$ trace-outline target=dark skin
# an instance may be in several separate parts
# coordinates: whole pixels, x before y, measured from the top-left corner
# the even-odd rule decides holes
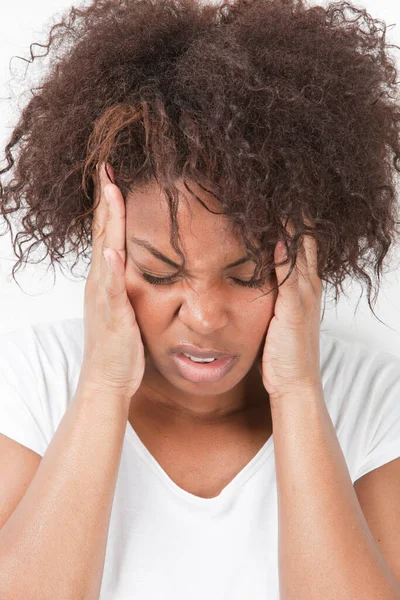
[[[173,480],[184,489],[205,497],[214,497],[251,460],[273,432],[268,393],[263,386],[257,361],[263,348],[268,325],[273,316],[277,292],[261,296],[275,285],[275,280],[262,288],[249,288],[238,285],[233,278],[246,282],[252,279],[256,265],[252,260],[227,270],[225,266],[246,255],[243,241],[234,236],[227,216],[211,214],[186,191],[181,181],[177,183],[184,199],[179,205],[178,222],[181,239],[180,244],[186,260],[186,272],[172,283],[165,285],[150,284],[140,276],[143,271],[159,278],[174,275],[178,269],[163,262],[141,246],[131,241],[132,236],[146,240],[178,264],[181,260],[170,244],[168,205],[156,183],[128,196],[126,202],[126,282],[129,299],[134,307],[146,353],[146,368],[141,386],[132,399],[129,420],[146,447]],[[182,341],[205,347],[211,347],[240,356],[232,370],[216,383],[194,383],[183,378],[176,370],[167,351]],[[221,211],[215,199],[190,181],[190,188],[214,211]]]
[[[212,422],[187,420],[164,404],[155,400],[156,396],[146,395],[147,389],[131,406],[129,421],[144,444],[171,479],[183,489],[198,496],[209,498],[217,496],[222,490],[246,465],[256,454],[272,434],[271,413],[264,389],[258,396],[252,395],[254,404],[229,415],[224,422],[222,418]]]

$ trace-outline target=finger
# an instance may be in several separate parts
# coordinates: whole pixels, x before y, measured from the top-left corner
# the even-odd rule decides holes
[[[107,322],[115,329],[119,329],[132,326],[132,307],[128,298],[126,289],[125,272],[125,266],[122,262],[117,252],[105,249],[105,261],[107,268],[104,287],[107,299],[108,309]]]
[[[300,239],[298,246],[295,268],[293,274],[295,273],[294,280],[297,276],[298,285],[306,284],[308,287],[313,276],[312,269],[315,268],[315,259],[314,255],[316,250],[315,241],[310,235],[303,235]],[[292,238],[294,238],[295,232],[294,224],[289,219],[286,228]],[[307,225],[313,226],[305,217],[304,219]],[[309,262],[311,259],[311,265]]]
[[[309,277],[313,283],[318,285],[318,287],[322,286],[322,282],[318,274],[318,248],[316,239],[310,235],[306,235],[304,238],[303,243],[308,272]],[[310,220],[305,219],[306,224],[313,228],[316,226],[308,221]]]
[[[101,173],[103,169],[103,165],[96,165],[96,172],[93,178],[94,184],[94,213],[92,225],[92,255],[89,275],[91,279],[98,280],[100,275],[100,267],[103,259],[102,255],[103,243],[108,216],[108,206],[103,191]]]
[[[103,194],[109,198],[108,209],[108,213],[103,243],[103,250],[108,249],[119,254],[123,264],[125,267],[126,249],[125,214],[125,202],[119,189],[117,186],[109,182],[104,168],[100,172],[103,189]],[[103,255],[100,270],[100,276],[104,282],[107,271],[107,266]]]
[[[284,241],[279,241],[276,246],[274,258],[275,262],[281,262],[288,258]],[[276,267],[276,274],[279,284],[283,282],[289,274],[291,267],[291,262]],[[285,287],[298,286],[298,282],[297,261],[295,267],[289,277],[280,289],[282,292]],[[293,224],[289,218],[286,223],[284,218],[281,218],[282,223],[292,239],[293,239],[295,232]]]
[[[287,300],[295,304],[302,300],[307,300],[310,290],[322,294],[322,282],[318,275],[317,252],[317,242],[311,235],[303,235],[298,247],[295,267],[285,283],[279,289],[281,294],[287,295]],[[278,283],[282,283],[287,276],[290,270],[290,263],[276,268]],[[285,247],[283,242],[277,243],[275,262],[281,262],[287,257]],[[286,230],[293,240],[295,233],[295,229],[293,224],[289,219],[286,224],[283,218],[281,220]],[[305,219],[307,225],[314,227],[314,225]]]
[[[279,290],[280,294],[287,294],[287,288],[289,288],[288,293],[292,294],[291,288],[298,286],[298,274],[295,267],[292,272],[288,278],[291,266],[290,262],[288,263],[279,265],[275,267],[275,271],[278,285],[280,285]],[[274,255],[274,259],[275,263],[282,263],[287,257],[286,249],[283,241],[279,241],[276,245]]]
[[[308,272],[309,277],[314,279],[314,278],[318,277],[317,268],[317,243],[315,239],[310,235],[306,235],[303,240],[304,254]]]
[[[94,185],[94,214],[93,225],[97,224],[99,227],[95,232],[96,238],[100,235],[104,234],[108,215],[108,208],[103,191],[104,181],[109,181],[107,177],[104,174],[105,164],[98,164],[96,167],[96,172],[93,177]]]
[[[307,233],[302,236],[301,249],[301,253],[299,256],[299,291],[306,298],[309,294],[310,290],[316,294],[321,295],[323,286],[322,281],[318,274],[318,249],[316,240],[311,234]],[[304,221],[308,227],[315,229],[315,224],[313,223],[303,215]]]

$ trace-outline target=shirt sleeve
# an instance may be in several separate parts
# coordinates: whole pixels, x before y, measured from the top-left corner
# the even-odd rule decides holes
[[[49,441],[49,435],[39,391],[39,374],[35,367],[35,356],[34,349],[35,339],[29,326],[0,334],[0,433],[5,435],[32,450],[41,456],[45,454]]]
[[[359,415],[360,421],[359,425],[363,443],[363,457],[358,466],[356,479],[377,468],[395,459],[400,457],[400,358],[385,352],[376,353],[374,359],[370,364],[370,375],[368,379],[368,385],[364,389],[365,394],[362,403],[362,410]]]

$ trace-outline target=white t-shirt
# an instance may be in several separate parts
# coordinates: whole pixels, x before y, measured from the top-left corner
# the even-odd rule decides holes
[[[269,438],[256,455],[215,498],[202,498],[185,491],[173,482],[140,440],[128,421],[126,430],[110,522],[100,600],[244,600],[279,600],[278,562],[277,496],[273,436]],[[0,432],[33,450],[43,456],[76,390],[83,353],[83,319],[76,318],[25,326],[0,335]],[[364,474],[400,456],[400,359],[390,354],[372,349],[361,343],[345,341],[330,333],[321,331],[320,364],[325,401],[343,451],[353,483]]]

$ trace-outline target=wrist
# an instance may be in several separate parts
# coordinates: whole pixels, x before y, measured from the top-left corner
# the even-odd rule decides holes
[[[319,384],[300,386],[295,389],[287,390],[281,393],[275,394],[269,396],[271,410],[282,406],[282,404],[291,404],[295,402],[306,402],[317,403],[324,399],[322,382]]]
[[[96,404],[101,403],[105,403],[111,406],[117,405],[122,411],[129,412],[130,405],[132,397],[134,394],[129,390],[117,387],[102,385],[96,382],[88,381],[78,383],[77,389],[75,395],[78,395],[86,401]]]

